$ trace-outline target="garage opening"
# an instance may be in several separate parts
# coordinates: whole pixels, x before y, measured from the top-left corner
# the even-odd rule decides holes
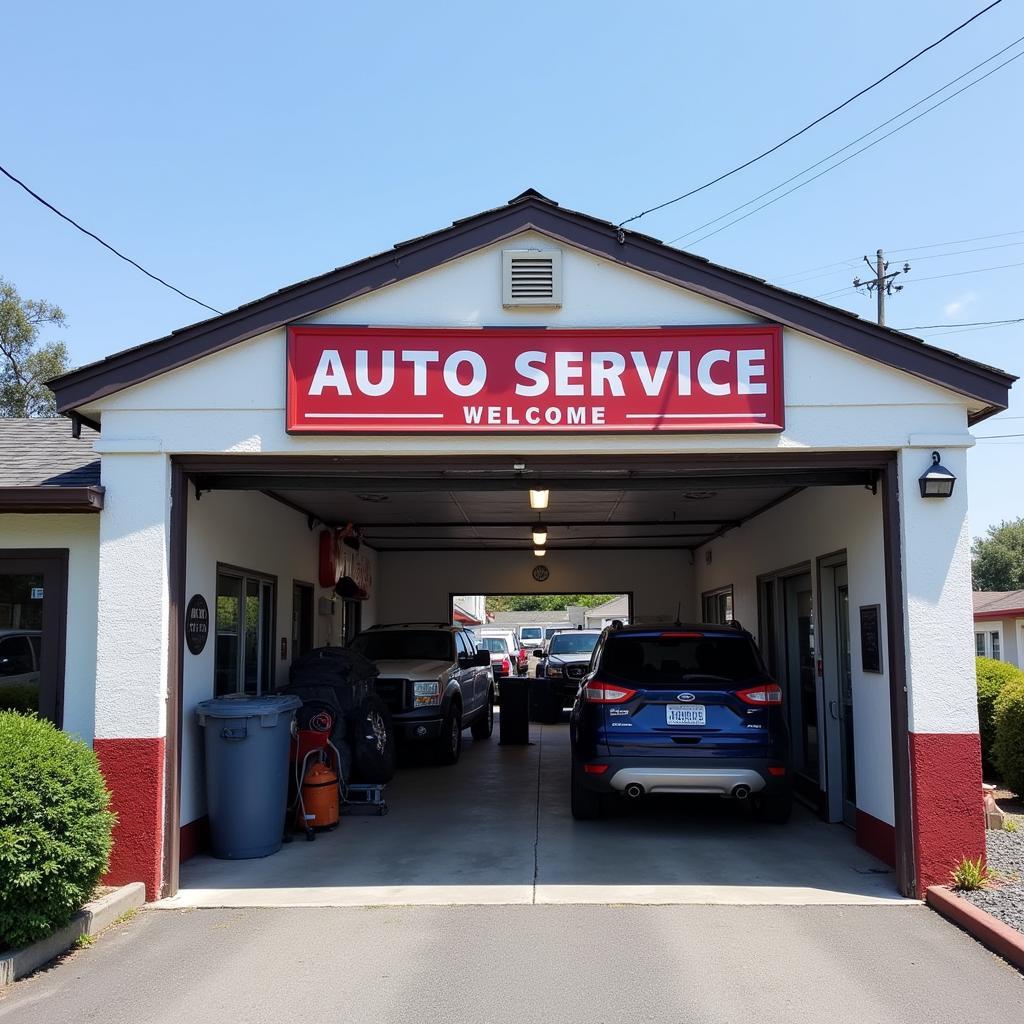
[[[334,457],[181,459],[176,466],[177,491],[188,512],[178,524],[181,606],[197,593],[216,594],[216,642],[212,651],[180,654],[180,781],[171,806],[182,890],[169,905],[356,904],[371,902],[680,902],[707,898],[708,886],[725,902],[852,902],[899,899],[897,806],[886,611],[894,582],[886,561],[886,507],[879,485],[887,456],[787,456],[765,453],[723,458],[511,458],[359,460]],[[528,745],[503,747],[483,730],[467,696],[459,701],[464,728],[458,758],[404,757],[387,789],[387,816],[345,815],[338,829],[259,861],[219,861],[205,854],[204,772],[194,707],[214,691],[271,692],[287,685],[292,660],[311,649],[348,645],[413,627],[458,637],[430,665],[402,677],[424,699],[436,660],[469,670],[484,637],[488,596],[556,594],[608,596],[587,629],[671,631],[704,625],[716,636],[748,636],[781,698],[797,805],[786,826],[758,821],[741,799],[670,794],[619,803],[603,821],[574,821],[569,799],[571,726],[567,713],[533,715]],[[760,708],[739,704],[742,725],[754,733]],[[542,515],[529,502],[534,490],[550,492]],[[536,527],[544,527],[544,556],[537,556]],[[718,728],[711,707],[702,727]]]

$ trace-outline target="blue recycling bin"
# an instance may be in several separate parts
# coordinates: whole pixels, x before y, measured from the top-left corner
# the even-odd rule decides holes
[[[287,807],[290,734],[295,712],[303,702],[294,695],[253,696],[237,694],[200,702],[196,709],[197,721],[204,730],[207,805],[213,856],[226,859],[244,859],[264,857],[277,852],[282,845]]]

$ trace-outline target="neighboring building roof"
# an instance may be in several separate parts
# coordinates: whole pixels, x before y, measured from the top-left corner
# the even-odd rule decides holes
[[[456,624],[465,625],[482,625],[481,621],[457,603],[453,602],[453,619]]]
[[[984,406],[969,418],[973,422],[1006,408],[1013,375],[922,342],[912,335],[871,323],[849,312],[666,245],[657,239],[580,212],[564,209],[531,188],[507,204],[454,222],[450,227],[400,243],[389,250],[288,287],[226,313],[64,374],[50,382],[60,411],[66,413],[168,371],[353,298],[412,277],[529,229],[577,248],[823,340],[967,396]]]
[[[552,611],[499,611],[494,613],[492,621],[495,626],[520,624],[524,625],[535,624],[539,625],[556,624],[569,621],[564,612]]]
[[[585,609],[585,613],[588,618],[593,617],[624,616],[628,614],[628,610],[629,602],[628,595],[623,594],[614,597],[608,601],[602,604]]]
[[[66,418],[42,418],[28,419],[0,418],[0,512],[57,512],[100,511],[103,503],[103,489],[100,485],[100,460],[92,448],[93,435],[87,430],[81,438],[73,438],[71,425]]]
[[[1024,590],[1016,590],[1001,592],[973,592],[974,619],[998,619],[1006,617],[1024,616]]]

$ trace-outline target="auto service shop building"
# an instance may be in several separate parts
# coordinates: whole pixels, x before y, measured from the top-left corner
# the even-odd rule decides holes
[[[0,482],[0,574],[31,576],[42,594],[43,660],[39,710],[95,745],[119,815],[110,881],[144,879],[151,899],[177,891],[179,864],[200,846],[205,813],[201,742],[193,708],[216,692],[264,692],[285,681],[294,650],[345,639],[375,622],[450,621],[453,594],[628,592],[634,621],[738,620],[753,632],[787,695],[797,789],[823,819],[853,828],[857,843],[894,867],[900,891],[911,896],[945,877],[957,859],[984,852],[972,631],[966,467],[970,425],[1006,407],[1012,376],[558,204],[531,190],[506,204],[68,374],[52,383],[63,420],[5,424]],[[534,556],[528,489],[549,489],[546,554]],[[948,498],[921,493],[934,453],[957,481]],[[203,630],[201,608],[228,610]],[[333,585],[347,576],[351,599]]]

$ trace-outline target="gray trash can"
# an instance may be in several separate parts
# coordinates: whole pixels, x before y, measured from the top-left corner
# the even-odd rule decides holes
[[[290,733],[295,710],[301,706],[301,700],[293,695],[251,696],[240,694],[203,701],[196,708],[197,721],[205,730],[206,790],[213,856],[228,859],[259,858],[275,853],[282,845],[287,805]]]

